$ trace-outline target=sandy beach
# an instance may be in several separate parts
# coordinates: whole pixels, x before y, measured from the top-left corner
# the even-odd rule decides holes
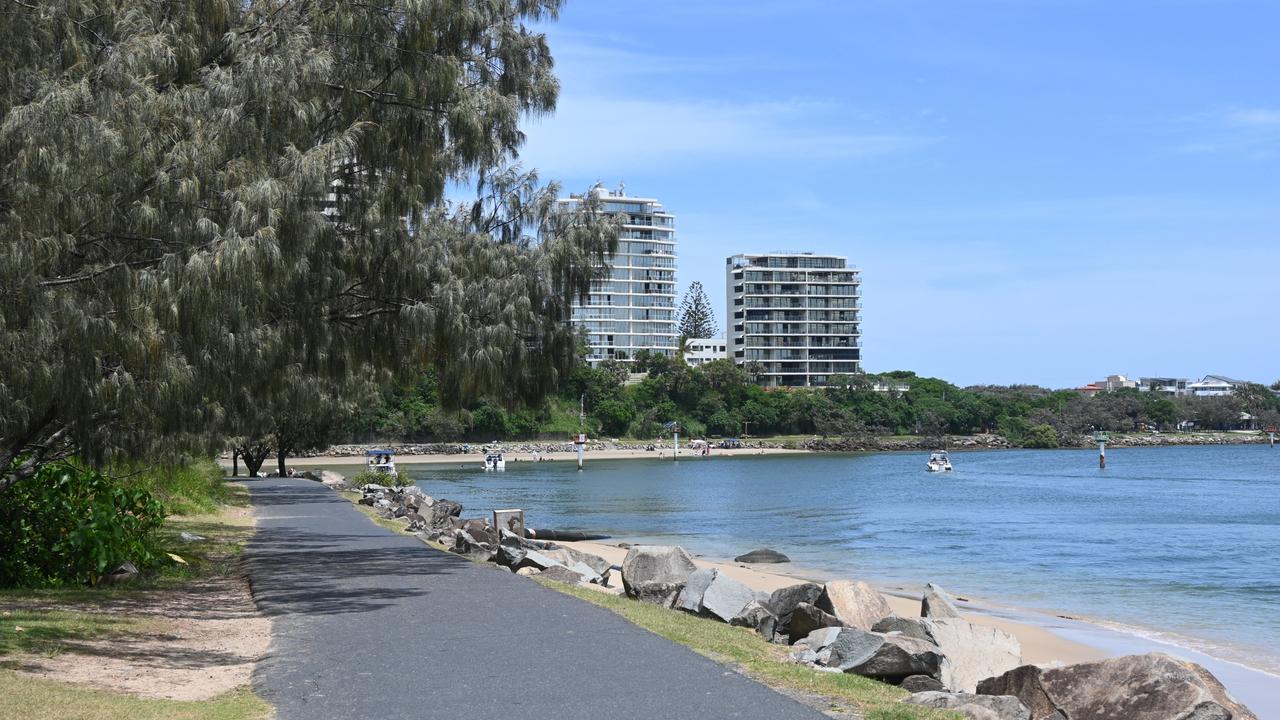
[[[483,463],[484,453],[477,451],[468,453],[405,455],[394,455],[396,465],[421,464],[479,466]],[[671,446],[659,447],[652,451],[637,449],[593,449],[585,451],[584,462],[599,460],[672,458]],[[365,464],[366,458],[361,455],[337,456],[322,455],[306,457],[291,457],[286,461],[289,467],[299,471],[321,466],[359,466]],[[539,453],[536,461],[533,453],[503,450],[504,459],[509,463],[541,462],[576,462],[576,452],[551,452]],[[807,454],[811,451],[774,448],[754,448],[724,449],[714,448],[708,457]],[[681,458],[696,459],[701,455],[683,446],[677,456]],[[262,472],[274,471],[276,465],[273,458],[263,465]],[[219,458],[219,463],[225,467],[231,467],[231,459],[228,454]]]
[[[970,602],[957,598],[957,605],[965,615],[966,619],[976,624],[994,627],[1012,633],[1021,643],[1024,662],[1038,665],[1080,663],[1111,657],[1111,653],[1061,637],[1044,628],[984,614]],[[699,567],[716,569],[755,590],[768,592],[800,582],[836,579],[788,573],[784,565],[757,565],[711,560],[695,556],[695,562]],[[607,543],[599,542],[557,542],[604,558],[620,566],[628,550]],[[904,617],[917,617],[920,611],[920,600],[885,591],[882,587],[881,592],[895,613]],[[612,573],[610,584],[621,588],[620,573]]]

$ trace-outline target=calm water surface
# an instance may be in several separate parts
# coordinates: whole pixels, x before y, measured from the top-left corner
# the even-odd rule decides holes
[[[801,566],[885,584],[916,588],[928,580],[999,603],[1076,614],[1127,627],[1271,672],[1280,672],[1280,452],[1261,445],[1110,449],[1106,471],[1096,468],[1096,451],[989,451],[952,454],[956,472],[942,477],[924,473],[925,453],[777,456],[668,460],[589,461],[582,474],[570,463],[509,463],[505,473],[484,473],[479,467],[403,466],[432,496],[458,499],[472,516],[503,507],[525,508],[530,526],[601,531],[620,539],[678,543],[707,556],[729,557],[761,545],[780,549]]]

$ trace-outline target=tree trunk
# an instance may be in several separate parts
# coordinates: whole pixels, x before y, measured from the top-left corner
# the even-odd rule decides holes
[[[236,477],[239,475],[238,470],[239,449],[233,449],[233,454],[232,458],[233,462],[232,477]]]
[[[248,477],[257,477],[259,471],[268,456],[270,452],[270,448],[260,446],[255,448],[241,448],[240,453],[244,461]]]
[[[287,450],[282,444],[277,450],[278,472],[280,477],[286,477],[286,460]]]

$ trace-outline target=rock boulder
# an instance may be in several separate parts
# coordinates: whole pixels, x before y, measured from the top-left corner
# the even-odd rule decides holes
[[[896,684],[914,675],[938,676],[941,658],[937,647],[928,642],[900,635],[884,635],[851,628],[842,628],[838,632],[824,631],[810,635],[805,645],[819,655],[826,655],[824,666],[844,672],[861,675]]]
[[[1031,713],[1018,698],[1011,696],[976,695],[965,693],[952,693],[936,691],[916,692],[902,702],[921,706],[958,712],[973,720],[1031,720]]]
[[[671,607],[691,574],[697,570],[693,560],[683,548],[676,546],[633,546],[628,552],[622,564],[623,583],[627,596]]]
[[[948,619],[927,619],[920,621],[930,641],[938,647],[943,656],[939,677],[944,686],[952,692],[975,693],[980,680],[1002,674],[1023,664],[1020,642],[1009,632],[952,618]]]
[[[815,606],[807,603],[800,603],[789,616],[786,628],[789,638],[789,642],[793,644],[806,637],[815,630],[831,627],[840,627],[842,624],[839,619]]]
[[[750,604],[756,602],[757,598],[755,593],[744,585],[728,577],[716,569],[698,569],[690,575],[676,602],[676,606],[689,612],[714,617],[724,622],[730,622],[736,617]]]
[[[978,693],[984,695],[1013,695],[1029,708],[1031,720],[1043,720],[1057,716],[1078,720],[1112,720],[1118,718],[1220,720],[1257,720],[1256,716],[1228,694],[1219,681],[1203,667],[1158,652],[1048,669],[1024,666],[978,683]]]
[[[771,549],[765,548],[754,550],[734,558],[734,562],[763,564],[768,563],[786,563],[791,561],[786,555]]]
[[[864,581],[840,581],[827,582],[823,587],[823,591],[815,604],[819,608],[839,619],[843,625],[870,631],[876,623],[894,613],[882,595]]]
[[[922,599],[921,616],[927,618],[960,618],[960,614],[949,594],[939,586],[929,582],[926,587]]]

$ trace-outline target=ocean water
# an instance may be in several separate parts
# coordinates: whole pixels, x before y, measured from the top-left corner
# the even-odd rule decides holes
[[[958,593],[993,603],[1081,617],[1271,673],[1280,673],[1280,450],[1257,445],[1109,449],[1107,470],[1098,470],[1095,450],[953,452],[954,473],[936,476],[924,472],[925,453],[849,454],[588,461],[583,473],[570,463],[509,462],[506,472],[482,472],[479,459],[465,467],[402,465],[430,495],[458,500],[472,517],[505,507],[525,508],[529,526],[599,531],[617,539],[676,543],[709,557],[729,557],[763,545],[785,552],[797,567],[911,589],[933,580]]]

